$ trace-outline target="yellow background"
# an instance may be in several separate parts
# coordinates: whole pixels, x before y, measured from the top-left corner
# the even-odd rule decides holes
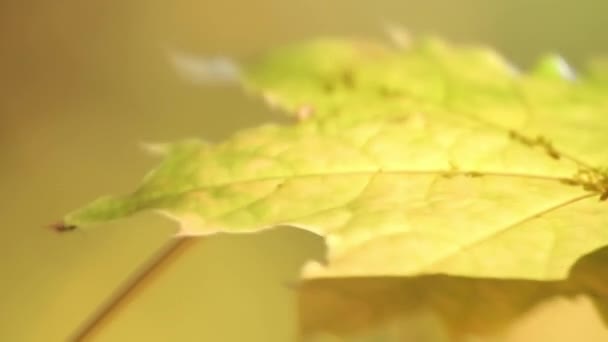
[[[0,342],[50,342],[66,340],[132,270],[169,239],[175,227],[169,222],[147,214],[84,232],[58,235],[43,227],[72,209],[102,194],[128,193],[155,161],[139,151],[139,141],[168,141],[194,136],[216,141],[241,128],[277,118],[260,101],[243,95],[237,87],[194,85],[177,76],[168,58],[168,51],[177,50],[204,56],[220,55],[246,59],[279,44],[324,35],[381,37],[384,24],[401,24],[415,33],[433,33],[458,42],[490,44],[524,67],[545,51],[560,51],[576,65],[593,54],[608,53],[608,36],[605,23],[608,2],[599,0],[560,1],[540,0],[493,1],[305,0],[200,1],[176,0],[42,0],[20,1],[0,0],[0,283]],[[321,240],[304,232],[281,229],[254,236],[218,236],[195,244],[124,307],[95,336],[102,341],[292,341],[295,333],[294,294],[287,284],[294,279],[303,260],[323,254]],[[560,301],[541,306],[506,333],[510,341],[608,341],[608,331],[601,326],[588,301]]]

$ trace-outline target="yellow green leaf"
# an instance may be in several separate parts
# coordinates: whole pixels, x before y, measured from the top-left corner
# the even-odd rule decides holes
[[[371,42],[324,40],[281,49],[244,68],[243,83],[297,119],[292,125],[271,124],[245,130],[219,143],[207,143],[194,139],[155,147],[165,158],[131,194],[100,199],[66,216],[62,228],[87,226],[153,209],[179,222],[179,235],[205,235],[217,233],[249,233],[284,225],[305,229],[324,237],[328,248],[326,263],[308,262],[301,275],[310,281],[343,281],[352,286],[351,278],[413,278],[413,286],[398,284],[396,293],[417,293],[411,289],[427,279],[446,279],[442,286],[467,292],[504,287],[518,298],[504,313],[505,317],[515,316],[543,298],[570,291],[539,291],[535,284],[549,285],[566,281],[574,266],[582,257],[608,245],[608,149],[608,102],[604,67],[595,65],[591,75],[578,75],[558,56],[547,56],[530,73],[520,73],[489,48],[455,48],[435,39],[420,40],[404,50]],[[582,276],[576,291],[594,294],[600,304],[608,296],[593,283],[599,278]],[[487,279],[504,282],[497,285]]]

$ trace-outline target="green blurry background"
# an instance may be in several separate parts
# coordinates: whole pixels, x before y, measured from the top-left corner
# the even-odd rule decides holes
[[[128,274],[170,238],[175,226],[149,214],[84,232],[58,235],[42,228],[66,212],[102,194],[127,193],[155,162],[139,150],[138,142],[172,140],[193,136],[217,141],[242,128],[278,118],[258,100],[243,95],[237,87],[195,85],[177,77],[166,52],[175,49],[199,55],[223,55],[246,59],[280,44],[323,35],[381,37],[386,23],[401,24],[415,33],[434,33],[458,42],[492,44],[521,66],[529,66],[542,52],[559,51],[577,66],[590,56],[608,52],[608,36],[605,21],[608,2],[601,0],[556,1],[542,0],[471,0],[465,1],[403,0],[305,0],[200,1],[188,0],[0,0],[0,290],[0,342],[64,341]],[[286,284],[293,280],[305,258],[322,256],[322,240],[304,232],[281,229],[254,236],[217,236],[195,244],[166,269],[95,335],[102,341],[293,341],[295,332],[294,294]],[[588,301],[559,301],[542,305],[507,332],[508,341],[608,341],[608,332],[599,322]]]

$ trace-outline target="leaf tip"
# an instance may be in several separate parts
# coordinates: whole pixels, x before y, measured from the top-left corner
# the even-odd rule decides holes
[[[63,221],[59,221],[51,224],[46,227],[58,233],[63,233],[75,230],[77,227],[76,225],[68,224],[67,223]]]
[[[205,57],[197,56],[174,50],[169,50],[169,56],[170,60],[173,65],[175,70],[181,78],[196,84],[227,84],[237,83],[241,76],[241,72],[238,65],[232,59],[223,57]]]
[[[140,148],[144,150],[147,153],[153,156],[162,156],[160,157],[166,156],[170,152],[171,146],[170,144],[160,143],[155,143],[151,142],[141,141],[139,144]]]
[[[390,22],[384,23],[384,30],[393,44],[399,48],[405,49],[411,46],[413,41],[412,36],[409,31],[405,28],[397,24]]]
[[[306,262],[302,268],[301,273],[301,277],[304,278],[314,278],[316,277],[323,272],[326,267],[320,262],[315,260],[310,260]]]
[[[555,54],[556,55],[549,55],[541,59],[534,72],[536,74],[543,75],[549,77],[556,77],[568,81],[573,81],[577,78],[575,70],[569,65],[565,58],[559,55]]]

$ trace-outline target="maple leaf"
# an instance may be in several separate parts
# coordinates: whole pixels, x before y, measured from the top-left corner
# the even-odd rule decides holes
[[[262,93],[267,100],[298,119],[293,125],[271,124],[243,131],[216,145],[194,139],[155,147],[165,155],[162,163],[148,174],[135,192],[125,196],[105,197],[65,217],[62,227],[83,227],[153,209],[180,222],[180,235],[253,232],[284,225],[299,227],[324,237],[328,248],[326,263],[308,262],[301,277],[333,282],[355,277],[422,277],[412,282],[424,282],[425,277],[450,276],[444,285],[462,278],[528,282],[567,283],[573,267],[584,256],[608,244],[608,149],[608,104],[604,66],[588,76],[575,74],[558,56],[547,56],[531,73],[521,74],[489,48],[453,48],[438,40],[423,38],[404,50],[371,42],[324,40],[281,49],[245,68],[243,81],[248,89]],[[536,285],[513,311],[518,313],[540,299],[556,294],[592,291],[591,281],[578,281],[576,286],[538,292]],[[407,287],[398,282],[399,293],[413,293]],[[520,285],[506,286],[517,295],[529,292],[512,289]]]

